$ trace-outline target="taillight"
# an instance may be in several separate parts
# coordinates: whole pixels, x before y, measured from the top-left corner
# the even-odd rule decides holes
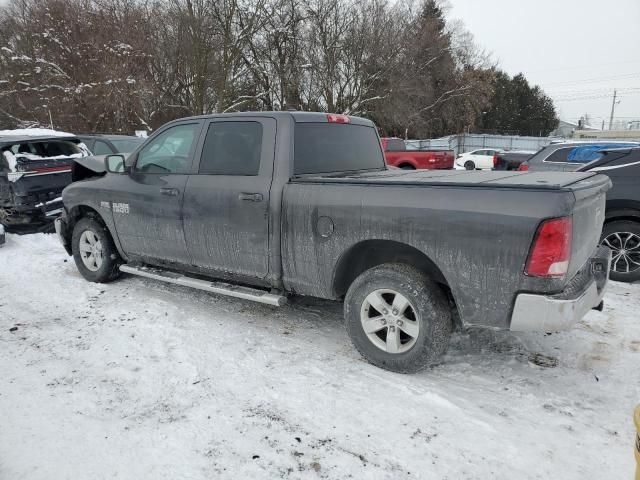
[[[498,162],[498,155],[494,155],[493,158],[493,167],[495,168],[497,166]]]
[[[350,119],[347,115],[335,114],[327,114],[327,119],[328,123],[335,123],[346,124],[350,123]]]
[[[520,171],[528,171],[529,169],[528,165],[524,164],[521,164],[518,168],[517,170]]]
[[[563,217],[543,221],[538,228],[530,251],[525,270],[526,275],[551,278],[560,278],[567,274],[571,254],[572,240],[572,217]]]

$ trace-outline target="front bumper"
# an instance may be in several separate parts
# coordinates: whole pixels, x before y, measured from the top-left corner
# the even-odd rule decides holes
[[[605,292],[609,274],[611,258],[611,251],[605,247],[599,247],[595,255],[591,257],[583,269],[569,283],[563,292],[549,296],[537,294],[522,293],[517,295],[512,316],[510,330],[523,332],[530,331],[539,331],[550,332],[570,329],[576,323],[581,319],[592,309],[598,307],[601,303]]]
[[[60,242],[70,256],[72,254],[71,246],[67,240],[68,237],[67,232],[67,224],[65,220],[66,215],[64,213],[60,216],[54,219],[54,224],[56,233]]]

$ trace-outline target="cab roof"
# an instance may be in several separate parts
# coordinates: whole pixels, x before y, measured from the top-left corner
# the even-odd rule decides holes
[[[279,119],[292,119],[297,123],[330,123],[329,116],[348,117],[349,121],[348,124],[368,126],[374,126],[373,121],[360,117],[347,115],[318,112],[292,111],[250,111],[248,112],[236,112],[230,113],[208,114],[183,118],[174,120],[175,121],[182,121],[192,119],[196,119],[200,120],[204,119],[223,118],[254,117],[265,117]],[[337,123],[344,123],[342,122],[334,122]]]

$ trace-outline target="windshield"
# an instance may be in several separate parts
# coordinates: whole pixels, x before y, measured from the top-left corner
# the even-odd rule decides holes
[[[309,174],[378,169],[385,169],[385,162],[379,139],[374,128],[370,126],[328,123],[297,123],[295,127],[294,154],[294,174]]]

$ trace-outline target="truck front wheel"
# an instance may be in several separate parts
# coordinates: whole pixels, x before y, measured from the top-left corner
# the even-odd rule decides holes
[[[104,225],[94,218],[86,217],[81,219],[75,224],[72,237],[72,253],[78,270],[85,279],[92,282],[103,283],[111,281],[118,277],[120,273],[119,268],[121,261],[110,234]]]
[[[451,314],[446,296],[440,287],[416,269],[404,264],[384,264],[368,270],[363,273],[352,283],[345,297],[344,309],[345,325],[352,342],[359,352],[371,363],[379,367],[399,373],[413,373],[437,362],[447,349],[452,328]]]

